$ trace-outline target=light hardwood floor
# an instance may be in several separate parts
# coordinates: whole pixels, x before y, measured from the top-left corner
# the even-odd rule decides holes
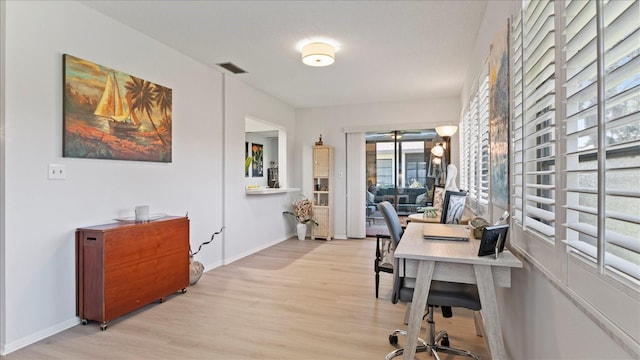
[[[85,326],[79,325],[3,357],[2,360],[43,359],[292,359],[381,359],[395,348],[387,342],[390,330],[407,327],[402,324],[406,305],[390,303],[392,274],[381,273],[380,297],[375,299],[373,263],[375,239],[322,241],[290,239],[230,264],[205,273],[197,284],[189,288],[187,293],[170,296],[164,304],[156,303],[111,322],[107,331],[100,331],[97,323],[91,322]],[[454,318],[444,320],[436,309],[436,328],[448,330],[452,346],[462,347],[478,354],[484,359],[490,359],[483,338],[476,336],[471,312],[464,309],[454,309]],[[425,353],[418,353],[416,359],[433,359]],[[442,359],[460,359],[464,358],[443,354]],[[404,338],[400,337],[400,345],[404,345]],[[422,337],[426,333],[423,324]]]

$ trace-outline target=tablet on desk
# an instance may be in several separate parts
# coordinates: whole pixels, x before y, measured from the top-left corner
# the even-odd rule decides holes
[[[469,230],[466,226],[462,225],[452,224],[425,224],[423,227],[423,238],[426,240],[434,240],[457,241],[469,241]]]
[[[485,227],[481,241],[479,249],[478,256],[495,255],[497,259],[497,254],[503,251],[506,242],[506,238],[509,226],[508,223],[504,225],[499,225],[495,226]]]

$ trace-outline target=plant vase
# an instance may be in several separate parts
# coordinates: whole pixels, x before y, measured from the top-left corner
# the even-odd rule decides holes
[[[298,239],[301,240],[305,240],[306,235],[307,231],[307,225],[303,223],[297,223],[297,227],[296,227]]]
[[[195,285],[203,274],[204,267],[203,264],[198,261],[194,260],[193,261],[193,257],[190,257],[190,285]]]

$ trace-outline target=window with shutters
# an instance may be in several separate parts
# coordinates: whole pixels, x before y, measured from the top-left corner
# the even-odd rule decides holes
[[[566,88],[566,116],[567,162],[566,166],[567,242],[573,253],[588,258],[596,264],[599,272],[605,276],[624,276],[636,281],[640,280],[640,44],[639,1],[567,1],[565,10],[567,22],[565,46],[567,75]]]
[[[469,190],[469,161],[470,163],[469,152],[465,150],[468,148],[470,141],[468,132],[466,128],[468,122],[468,118],[469,114],[465,111],[462,115],[462,119],[459,124],[459,139],[460,143],[459,147],[460,151],[460,168],[459,172],[460,184],[460,189]]]
[[[511,186],[512,190],[511,203],[511,215],[515,223],[522,226],[523,220],[523,188],[524,190],[523,151],[523,84],[522,29],[522,20],[521,11],[518,11],[513,18],[511,24],[511,31],[512,77],[511,75],[513,92],[512,109],[511,160],[513,167],[511,175]]]
[[[489,137],[488,80],[487,69],[485,69],[475,86],[468,103],[467,110],[463,112],[462,119],[460,126],[461,150],[460,188],[468,192],[468,206],[476,213],[481,214],[487,211],[487,207],[489,195]]]
[[[555,144],[555,30],[554,21],[554,3],[550,1],[531,1],[524,3],[522,27],[523,61],[522,81],[523,101],[523,149],[522,167],[523,175],[523,227],[527,230],[535,232],[546,240],[553,242],[555,238]]]
[[[479,109],[478,114],[478,126],[479,148],[479,163],[478,182],[479,206],[487,207],[489,202],[489,115],[489,96],[488,87],[489,79],[487,73],[484,71],[480,79],[480,84],[478,94]],[[484,67],[488,72],[488,63]]]
[[[631,319],[640,305],[640,18],[640,0],[542,0],[538,1],[522,1],[511,20],[511,83],[512,87],[511,146],[511,211],[516,239],[512,244],[541,269],[569,296],[614,336],[637,349],[640,343],[640,333],[637,318]]]
[[[477,96],[474,92],[463,115],[463,122],[460,127],[461,131],[461,138],[464,138],[464,146],[460,150],[463,159],[466,159],[465,164],[465,187],[461,187],[461,189],[468,191],[468,203],[475,210],[478,197],[478,183],[477,179],[478,175],[477,169],[478,155],[478,115]]]
[[[468,203],[474,212],[481,214],[487,211],[489,195],[489,150],[488,105],[488,67],[486,63],[473,91],[467,107],[462,116],[462,121],[460,125],[461,137],[461,189],[468,190]]]

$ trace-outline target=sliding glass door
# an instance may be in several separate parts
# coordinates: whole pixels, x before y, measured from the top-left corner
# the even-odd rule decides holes
[[[432,147],[442,141],[433,129],[407,131],[393,131],[381,133],[367,133],[365,137],[366,146],[367,211],[368,221],[381,216],[375,212],[377,204],[382,201],[388,201],[393,204],[400,216],[405,216],[417,212],[419,207],[431,205],[434,184],[444,184],[443,167],[446,168],[446,160],[431,153]]]

